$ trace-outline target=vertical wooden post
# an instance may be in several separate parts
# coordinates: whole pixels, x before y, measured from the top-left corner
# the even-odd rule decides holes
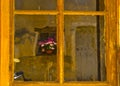
[[[10,17],[9,19],[10,15],[10,10],[9,6],[10,2],[9,1],[11,0],[1,0],[1,5],[0,10],[1,8],[0,12],[1,10],[1,16],[0,14],[1,18],[1,22],[0,23],[1,23],[0,32],[0,41],[1,39],[0,43],[1,41],[0,46],[0,54],[1,52],[0,57],[0,77],[1,81],[0,86],[9,86],[9,43],[10,45],[9,40],[10,38],[9,37],[10,23],[9,21]]]
[[[64,29],[64,17],[63,13],[64,7],[64,2],[63,1],[65,0],[58,0],[58,4],[57,2],[58,6],[58,13],[59,11],[57,18],[58,16],[58,28],[57,32],[58,36],[57,39],[58,37],[58,58],[59,72],[59,79],[61,85],[64,81],[64,56],[63,51],[64,53],[63,49],[64,51],[63,47],[64,49],[64,31],[63,33]]]
[[[107,59],[106,57],[107,62],[106,60],[107,74],[107,81],[110,82],[111,86],[117,86],[117,58],[116,60],[117,56],[116,54],[117,48],[117,1],[115,0],[110,0],[112,1],[106,0],[107,1],[106,4],[107,9],[106,10],[106,14],[107,12],[106,16],[106,20],[107,24],[106,22],[107,28],[106,32],[107,34],[106,43],[107,47],[106,51],[108,52],[106,54],[107,56],[106,55]]]
[[[120,0],[117,0],[117,47],[118,45],[117,50],[117,82],[118,80],[117,85],[120,86]]]

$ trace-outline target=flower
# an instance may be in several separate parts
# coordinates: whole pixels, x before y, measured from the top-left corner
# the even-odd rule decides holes
[[[55,53],[56,51],[56,44],[57,44],[54,38],[48,37],[48,38],[42,41],[39,41],[38,44],[40,48],[40,52],[42,53],[46,53],[49,49],[50,50]]]

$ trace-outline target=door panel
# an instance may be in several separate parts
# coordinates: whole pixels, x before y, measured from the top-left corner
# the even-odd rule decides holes
[[[98,69],[97,69],[98,67],[97,62],[98,64],[97,59],[97,36],[95,27],[89,26],[84,26],[86,27],[82,26],[84,27],[78,27],[76,31],[76,42],[75,40],[76,46],[76,66],[77,70],[76,68],[77,74],[76,72],[79,81],[82,80],[86,81],[93,80],[91,81],[98,80]]]
[[[64,60],[65,62],[65,81],[104,81],[106,80],[105,76],[106,78],[105,58],[105,49],[104,32],[104,18],[101,16],[65,16],[65,51],[64,55],[65,54]]]

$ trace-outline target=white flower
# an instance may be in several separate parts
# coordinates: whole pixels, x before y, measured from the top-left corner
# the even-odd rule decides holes
[[[50,46],[53,46],[53,44],[50,44]]]
[[[52,47],[50,48],[53,50],[56,48]]]
[[[45,45],[43,44],[40,46],[43,47]]]
[[[54,42],[55,45],[58,43]]]

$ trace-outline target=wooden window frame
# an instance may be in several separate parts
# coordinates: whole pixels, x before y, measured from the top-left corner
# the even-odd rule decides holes
[[[117,56],[116,50],[117,52],[118,40],[117,42],[118,36],[118,14],[117,16],[118,8],[118,0],[105,0],[105,7],[106,7],[105,11],[64,11],[64,7],[63,2],[65,0],[57,0],[58,9],[55,11],[37,11],[21,10],[23,11],[12,10],[14,9],[13,4],[14,6],[14,0],[1,0],[0,3],[1,10],[0,11],[0,53],[0,86],[117,86]],[[56,40],[58,41],[58,52],[57,52],[59,63],[58,67],[59,69],[59,81],[58,83],[42,82],[15,82],[12,77],[14,73],[13,71],[14,67],[11,65],[15,65],[13,64],[14,50],[14,29],[13,31],[14,26],[13,24],[14,20],[13,19],[15,14],[34,15],[57,15],[57,31],[58,35],[56,36],[60,39]],[[64,49],[64,45],[63,41],[64,37],[62,34],[64,34],[63,30],[64,26],[64,15],[89,15],[94,16],[101,15],[105,17],[105,24],[106,32],[105,30],[106,49],[106,54],[107,76],[106,74],[107,80],[103,82],[102,81],[88,82],[70,82],[68,83],[64,82],[64,53],[63,55]]]

